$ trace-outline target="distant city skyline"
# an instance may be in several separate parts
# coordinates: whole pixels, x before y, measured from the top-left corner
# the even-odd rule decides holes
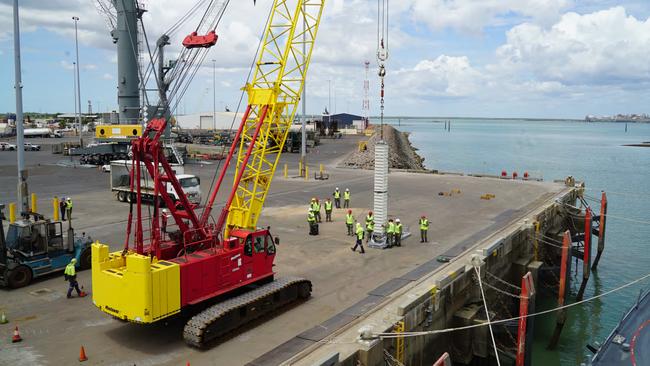
[[[603,116],[649,113],[650,83],[650,2],[638,0],[617,1],[609,0],[404,0],[391,3],[391,18],[386,85],[386,115],[583,119],[586,115]],[[74,28],[71,16],[79,16],[79,29],[82,101],[91,100],[96,113],[116,110],[116,52],[104,20],[89,0],[21,0],[21,33],[24,97],[24,110],[30,112],[74,112],[73,84]],[[332,113],[362,114],[364,60],[371,61],[370,90],[370,115],[378,115],[378,79],[376,75],[376,1],[358,0],[332,0],[327,3],[307,83],[307,113],[320,115],[328,104],[328,80],[332,81]],[[217,32],[220,38],[205,60],[216,59],[217,100],[233,110],[236,106],[268,12],[270,1],[240,1],[231,3]],[[193,4],[170,0],[144,1],[147,11],[144,18],[149,40],[153,42]],[[0,32],[0,79],[4,86],[0,91],[0,111],[11,112],[15,109],[14,91],[12,26],[5,26]],[[212,111],[212,63],[207,61],[195,79],[179,109],[188,113]],[[12,0],[0,0],[0,22],[12,25]],[[171,50],[179,50],[181,39],[199,20],[189,20],[172,40]]]

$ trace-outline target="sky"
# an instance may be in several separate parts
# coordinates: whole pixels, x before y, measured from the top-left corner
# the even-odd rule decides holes
[[[526,118],[584,118],[586,114],[650,113],[650,2],[643,0],[389,0],[389,18],[385,113],[389,116],[446,116]],[[73,16],[79,17],[79,49],[82,110],[86,112],[89,99],[95,111],[108,111],[117,109],[116,70],[116,52],[104,14],[97,10],[95,0],[20,0],[21,44],[24,110],[31,112],[74,112],[73,71],[75,44]],[[327,0],[307,80],[307,113],[320,115],[327,105],[331,112],[361,114],[364,95],[365,61],[370,61],[370,115],[379,114],[379,79],[377,75],[377,0]],[[271,5],[272,0],[237,0],[230,3],[217,30],[219,41],[210,51],[175,113],[211,112],[214,89],[217,110],[235,109]],[[12,0],[0,0],[0,112],[15,111],[14,83]],[[196,2],[172,0],[142,0],[147,10],[143,19],[149,38],[152,42],[173,25]],[[171,40],[170,52],[172,56],[180,50],[182,40],[199,22],[198,16],[187,20]],[[213,87],[213,70],[217,81]]]

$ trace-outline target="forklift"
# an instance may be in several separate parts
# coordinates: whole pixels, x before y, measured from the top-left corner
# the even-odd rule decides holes
[[[33,279],[52,273],[63,270],[73,257],[77,259],[77,269],[89,269],[91,265],[91,249],[92,239],[84,234],[80,237],[75,235],[70,219],[68,223],[67,233],[64,237],[62,222],[49,220],[38,214],[33,214],[33,220],[28,215],[9,224],[6,237],[4,231],[4,211],[5,205],[0,203],[0,285],[11,288],[19,288],[29,285]]]

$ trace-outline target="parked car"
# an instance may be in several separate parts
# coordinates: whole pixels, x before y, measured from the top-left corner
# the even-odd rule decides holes
[[[0,150],[4,151],[5,150],[13,151],[16,150],[16,146],[12,144],[10,144],[6,142],[0,142]]]
[[[24,150],[27,151],[40,151],[42,146],[34,144],[30,143],[24,143]]]

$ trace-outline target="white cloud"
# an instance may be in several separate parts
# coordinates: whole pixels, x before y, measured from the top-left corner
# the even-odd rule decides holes
[[[114,78],[112,74],[108,73],[104,73],[102,76],[102,79],[107,80],[113,80]]]
[[[560,82],[566,84],[623,84],[641,80],[650,82],[650,64],[647,60],[648,49],[650,49],[650,19],[643,21],[627,14],[623,7],[616,7],[588,14],[568,13],[562,16],[561,20],[548,29],[529,23],[520,24],[507,32],[507,43],[497,49],[497,55],[501,61],[501,68],[532,74],[539,80]]]
[[[570,0],[412,0],[411,9],[415,20],[425,23],[434,29],[451,28],[472,33],[479,33],[485,27],[489,25],[496,25],[510,22],[506,18],[515,16],[533,19],[542,23],[547,23],[556,19],[563,9],[567,8],[574,1]]]
[[[413,68],[397,70],[393,79],[397,86],[404,94],[422,97],[464,97],[474,94],[481,85],[483,81],[483,77],[479,71],[472,67],[468,58],[464,56],[456,57],[442,55],[433,60],[423,60],[417,63]]]
[[[60,66],[67,70],[74,70],[75,67],[73,63],[67,61],[61,60],[59,63]]]

